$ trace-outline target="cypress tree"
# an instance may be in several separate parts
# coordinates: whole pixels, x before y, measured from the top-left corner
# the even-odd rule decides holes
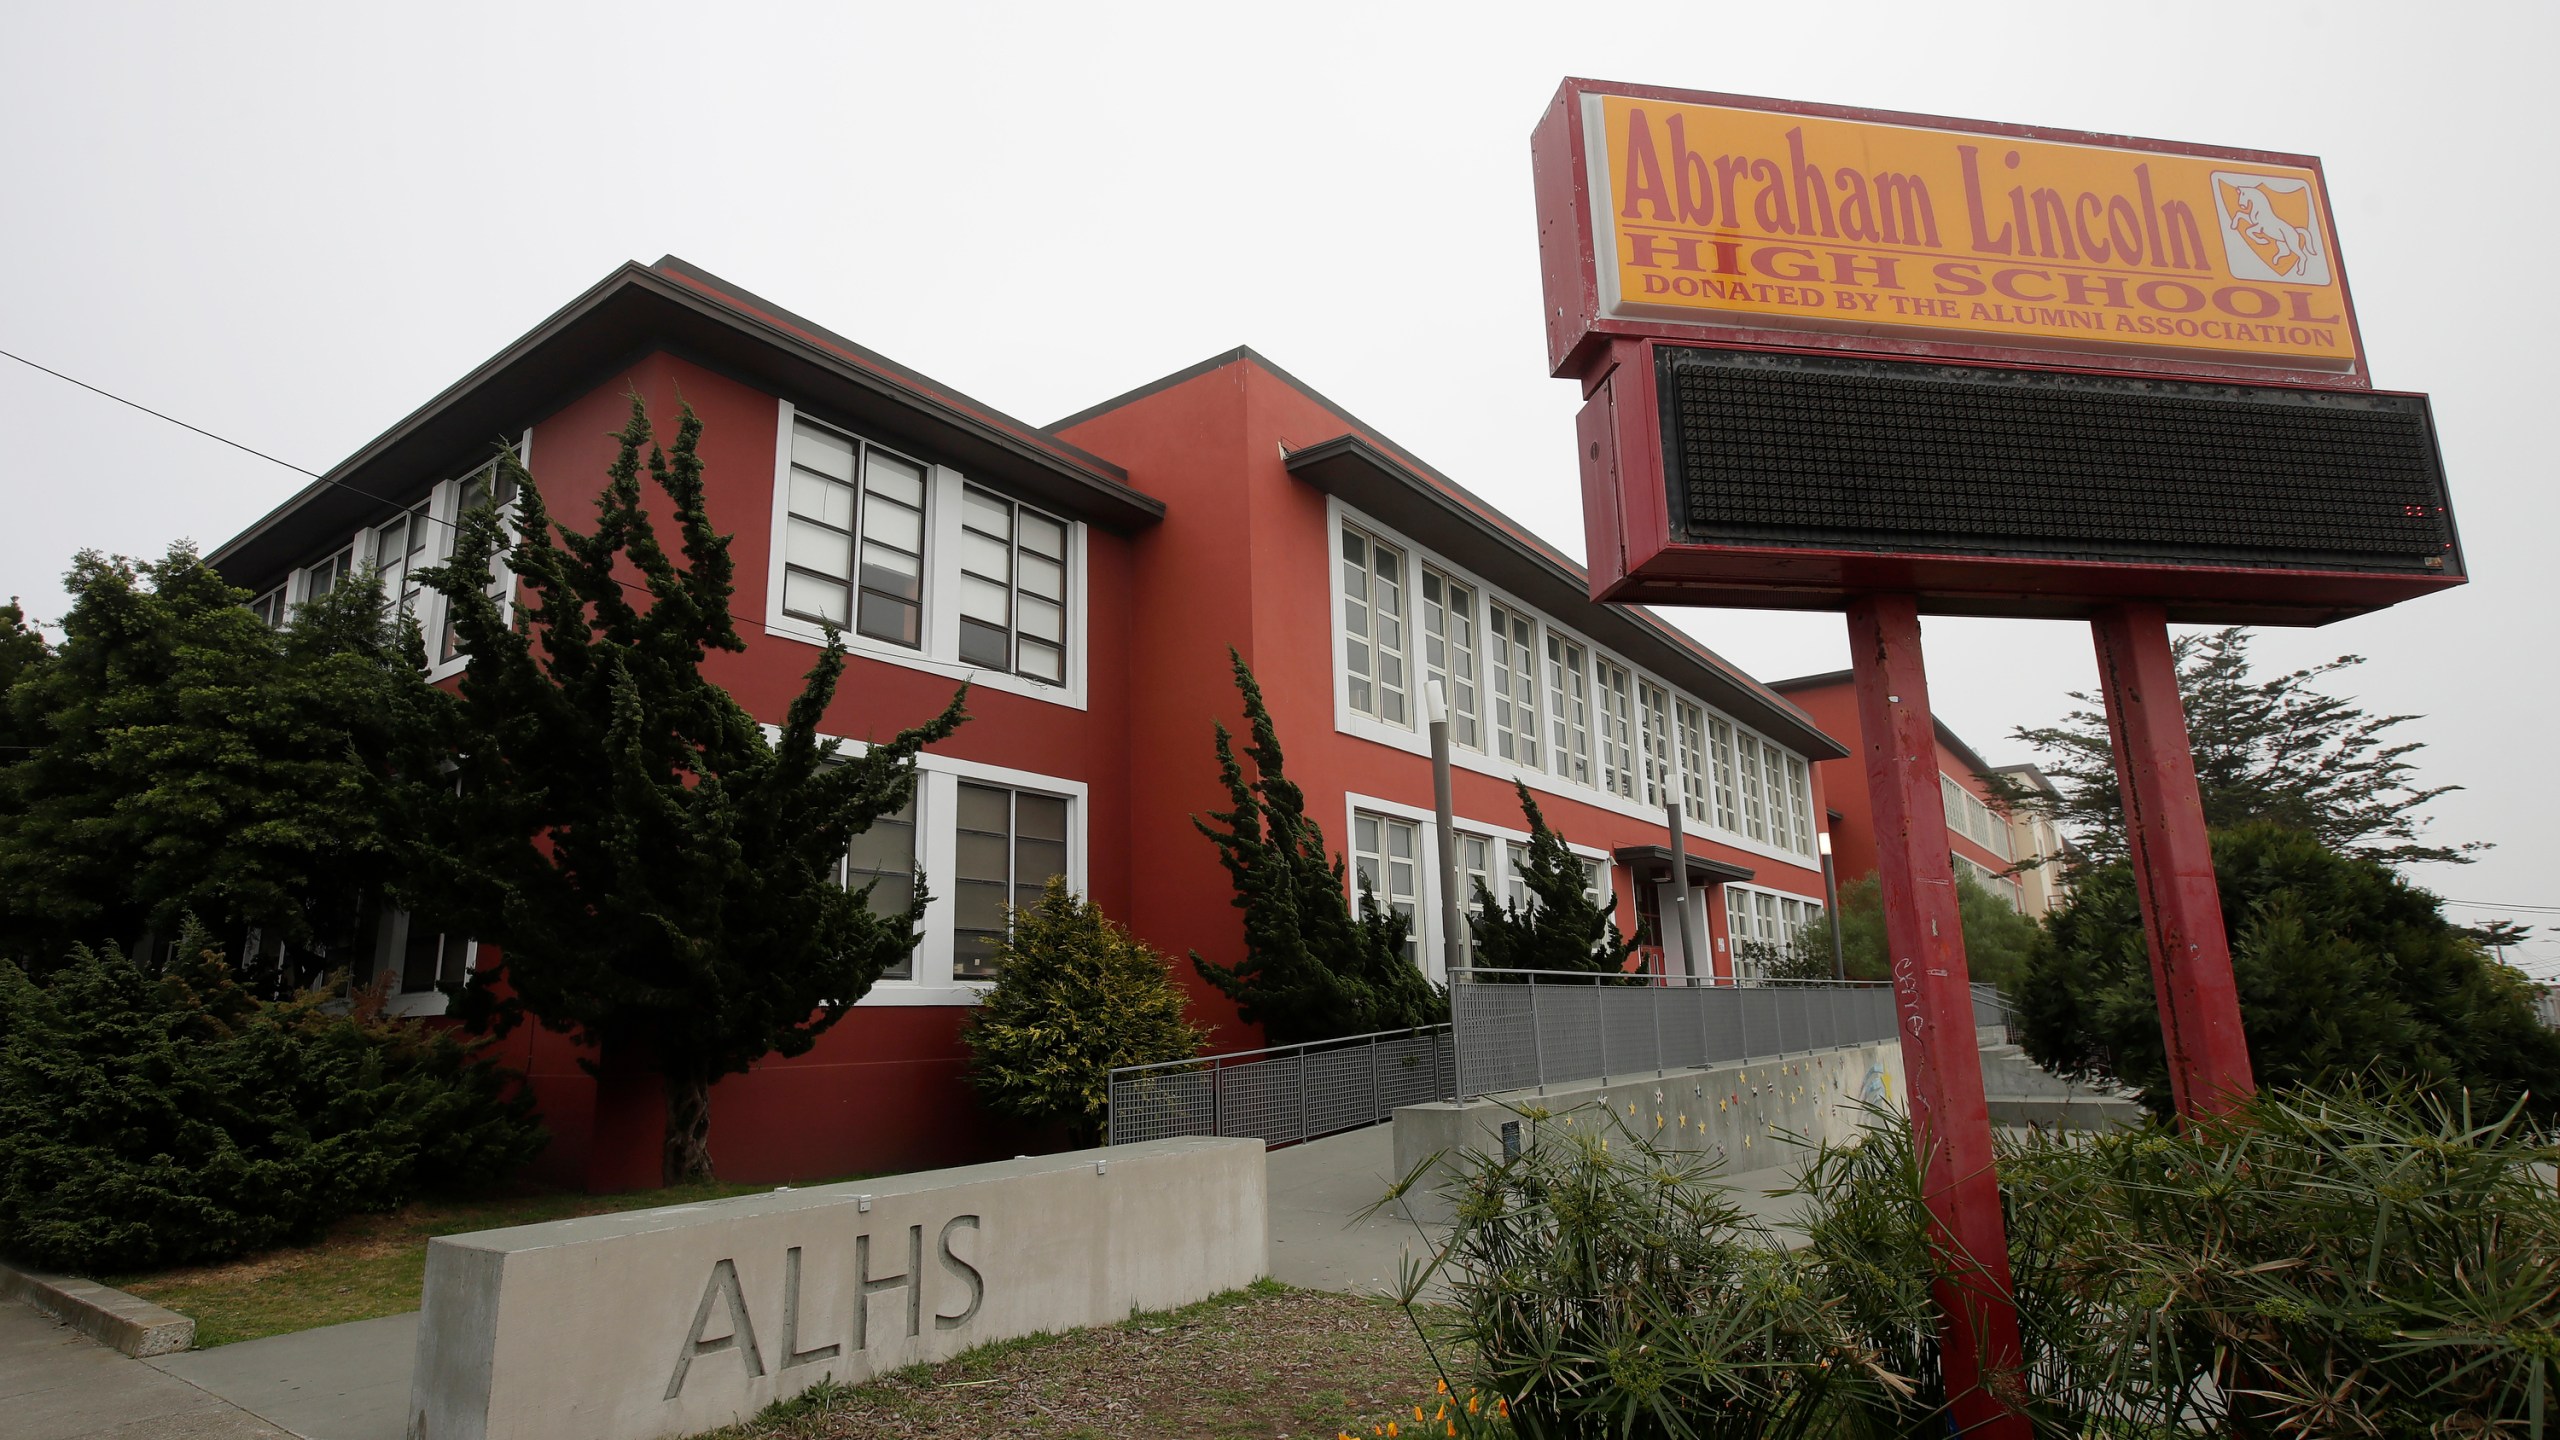
[[[1215,751],[1231,807],[1192,822],[1216,847],[1235,889],[1234,906],[1244,912],[1245,956],[1233,966],[1210,961],[1194,950],[1190,959],[1201,975],[1238,1004],[1242,1019],[1262,1025],[1271,1044],[1290,1044],[1445,1019],[1446,999],[1405,956],[1406,921],[1365,894],[1361,920],[1351,915],[1345,862],[1328,854],[1321,826],[1307,814],[1302,790],[1288,778],[1275,726],[1251,670],[1231,647],[1231,667],[1243,699],[1250,740],[1242,755],[1254,768],[1249,778],[1223,721],[1214,726]]]
[[[468,660],[451,720],[452,779],[420,797],[432,861],[417,883],[440,911],[504,952],[459,998],[468,1022],[503,1031],[527,1016],[596,1048],[601,1066],[654,1069],[668,1098],[662,1172],[667,1183],[709,1178],[709,1088],[768,1054],[801,1055],[914,946],[927,895],[921,874],[908,912],[883,919],[835,878],[852,837],[913,797],[917,751],[951,734],[965,716],[960,695],[940,714],[850,757],[815,735],[844,670],[844,647],[831,633],[775,739],[701,669],[709,652],[744,650],[729,613],[734,562],[705,510],[700,421],[685,408],[671,453],[658,447],[637,395],[588,534],[552,522],[538,490],[509,454],[499,460],[521,506],[507,560],[527,597],[514,623],[487,590],[492,561],[508,540],[496,510],[466,516],[452,561],[424,576],[447,599]],[[681,561],[660,543],[639,483],[640,451],[675,524]]]
[[[0,626],[0,673],[16,672],[7,700],[16,763],[0,768],[0,947],[42,970],[78,940],[171,938],[192,914],[233,954],[250,931],[303,952],[362,953],[364,900],[395,884],[409,867],[409,833],[397,814],[403,765],[415,765],[441,697],[422,681],[423,648],[406,616],[389,616],[370,568],[300,608],[280,634],[246,608],[247,598],[181,544],[152,565],[83,551],[67,577],[73,600],[60,649],[44,652],[18,622]]]
[[[1526,903],[1517,907],[1492,895],[1479,883],[1474,897],[1477,911],[1473,931],[1477,965],[1489,969],[1610,973],[1624,969],[1635,943],[1614,926],[1614,890],[1595,900],[1588,892],[1584,863],[1549,825],[1524,783],[1514,783],[1531,835],[1522,866]]]

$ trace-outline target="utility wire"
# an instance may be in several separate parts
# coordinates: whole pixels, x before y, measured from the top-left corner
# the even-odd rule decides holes
[[[0,355],[72,385],[266,461],[394,509],[410,508],[358,487],[342,479],[333,479],[262,451],[5,350],[0,350]],[[615,584],[637,593],[651,593],[645,585],[615,577]],[[425,518],[458,532],[460,527],[457,522],[430,515]],[[743,623],[733,612],[722,611],[734,628]]]
[[[239,442],[174,417],[11,352],[0,350],[0,355],[73,385],[223,444],[315,479],[321,478],[318,474]]]

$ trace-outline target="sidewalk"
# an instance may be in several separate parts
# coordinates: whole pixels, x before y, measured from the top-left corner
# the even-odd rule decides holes
[[[87,1440],[91,1437],[144,1440],[291,1440],[291,1434],[179,1377],[101,1345],[23,1304],[0,1301],[0,1428],[13,1440]]]
[[[1283,1283],[1304,1288],[1394,1296],[1405,1259],[1425,1260],[1424,1247],[1444,1237],[1432,1226],[1427,1240],[1414,1224],[1382,1208],[1364,1219],[1353,1218],[1377,1203],[1397,1177],[1393,1172],[1393,1126],[1379,1125],[1272,1151],[1267,1159],[1271,1275]],[[1768,1194],[1792,1183],[1792,1171],[1773,1168],[1718,1175],[1743,1210],[1789,1243],[1798,1243],[1795,1225],[1802,1201]]]

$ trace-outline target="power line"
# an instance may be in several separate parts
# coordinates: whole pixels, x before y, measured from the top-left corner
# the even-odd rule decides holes
[[[2478,909],[2560,914],[2560,905],[2517,903],[2484,902],[2440,898],[2440,904]]]
[[[376,503],[398,509],[409,508],[384,497],[362,489],[341,478],[331,478],[282,459],[8,351],[0,349],[0,354],[52,377],[243,452]],[[612,576],[616,584],[635,593],[653,593],[645,585]],[[459,533],[459,523],[429,514],[426,518]],[[734,628],[741,624],[739,617],[725,609],[721,612]]]
[[[12,352],[0,350],[0,355],[93,393],[246,453],[315,479],[321,478],[317,473],[223,436],[45,366]]]

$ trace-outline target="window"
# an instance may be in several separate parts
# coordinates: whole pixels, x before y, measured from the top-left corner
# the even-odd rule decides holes
[[[1734,729],[1730,722],[1719,716],[1709,721],[1709,758],[1712,781],[1714,824],[1718,828],[1738,833],[1742,828],[1739,800],[1740,784],[1735,762]]]
[[[1765,978],[1765,960],[1773,954],[1793,951],[1804,927],[1820,918],[1824,912],[1819,902],[1730,882],[1724,886],[1728,939],[1735,975],[1745,978]]]
[[[1581,862],[1584,878],[1584,896],[1595,905],[1603,904],[1610,896],[1608,881],[1609,866],[1605,861],[1583,858]]]
[[[912,904],[915,892],[917,801],[913,797],[900,811],[877,817],[869,828],[853,837],[843,871],[843,883],[852,891],[870,887],[868,905],[873,913],[885,919],[902,919]],[[880,978],[904,980],[913,978],[913,952],[882,973]]]
[[[964,662],[1008,671],[1051,684],[1065,684],[1066,522],[973,486],[963,488],[963,551],[961,563],[959,656]]]
[[[417,572],[430,563],[428,557],[431,540],[430,502],[423,501],[374,531],[374,563],[381,576],[386,602],[395,613],[415,614],[424,589]]]
[[[964,781],[957,786],[956,839],[953,886],[955,908],[954,977],[962,979],[992,979],[996,974],[995,954],[1007,933],[1009,909],[1035,904],[1049,878],[1067,873],[1067,800],[1058,797]]]
[[[459,517],[483,506],[494,504],[503,518],[511,520],[515,494],[512,472],[504,472],[493,460],[460,481],[454,514]],[[486,593],[500,601],[502,615],[514,581],[503,553],[490,557],[491,578]],[[448,616],[439,653],[441,661],[458,659],[463,653],[455,626]]]
[[[1632,678],[1626,668],[1602,657],[1595,663],[1599,704],[1599,743],[1602,789],[1631,800],[1637,795],[1635,768],[1635,728]]]
[[[1680,770],[1683,777],[1686,817],[1702,827],[1711,823],[1708,797],[1709,771],[1707,748],[1707,722],[1702,708],[1682,698],[1676,702],[1676,712]]]
[[[1530,768],[1540,765],[1536,634],[1530,618],[1495,602],[1488,605],[1487,643],[1491,666],[1489,674],[1493,705],[1493,733],[1495,754]]]
[[[1746,732],[1737,732],[1734,750],[1737,757],[1742,808],[1743,833],[1753,840],[1764,841],[1769,840],[1766,798],[1761,769],[1761,751],[1758,741]]]
[[[1789,754],[1784,757],[1785,769],[1786,803],[1790,813],[1794,849],[1801,854],[1813,854],[1816,845],[1806,761],[1798,756]]]
[[[1415,822],[1364,812],[1354,812],[1354,875],[1351,898],[1355,915],[1360,914],[1367,893],[1374,893],[1378,903],[1406,918],[1405,954],[1408,961],[1419,964],[1419,934],[1416,919],[1419,843],[1419,827]]]
[[[1403,554],[1346,525],[1342,531],[1345,647],[1350,703],[1354,710],[1392,724],[1410,726],[1403,612],[1405,574]]]
[[[1473,589],[1426,568],[1422,576],[1426,671],[1431,679],[1439,681],[1448,700],[1451,744],[1473,749],[1482,749],[1477,679],[1475,599]]]
[[[1675,793],[1677,772],[1672,767],[1672,730],[1673,706],[1668,692],[1650,682],[1640,682],[1638,689],[1638,718],[1643,777],[1643,802],[1656,810],[1669,806]]]
[[[1485,836],[1456,832],[1454,836],[1459,855],[1461,893],[1459,899],[1462,933],[1470,935],[1478,904],[1479,890],[1499,904],[1501,894],[1492,871],[1495,842]]]
[[[470,938],[458,933],[439,933],[421,924],[413,925],[413,917],[405,910],[389,910],[382,915],[377,936],[375,973],[396,967],[400,994],[433,993],[440,984],[460,984],[469,975],[476,948]]]
[[[1583,785],[1592,784],[1589,685],[1584,647],[1551,631],[1547,636],[1548,689],[1550,744],[1554,773]]]
[[[1781,850],[1794,851],[1799,848],[1793,834],[1791,809],[1786,794],[1784,755],[1773,745],[1763,741],[1758,743],[1760,770],[1765,788],[1770,842]]]
[[[260,620],[271,629],[281,629],[286,619],[285,598],[285,587],[280,585],[250,601],[249,607]]]
[[[354,563],[352,547],[339,551],[305,568],[305,581],[302,599],[307,602],[329,594],[352,573]]]
[[[925,509],[924,466],[804,419],[795,423],[791,453],[783,599],[786,612],[905,647],[920,649]],[[859,534],[856,527],[856,499],[860,501]]]

